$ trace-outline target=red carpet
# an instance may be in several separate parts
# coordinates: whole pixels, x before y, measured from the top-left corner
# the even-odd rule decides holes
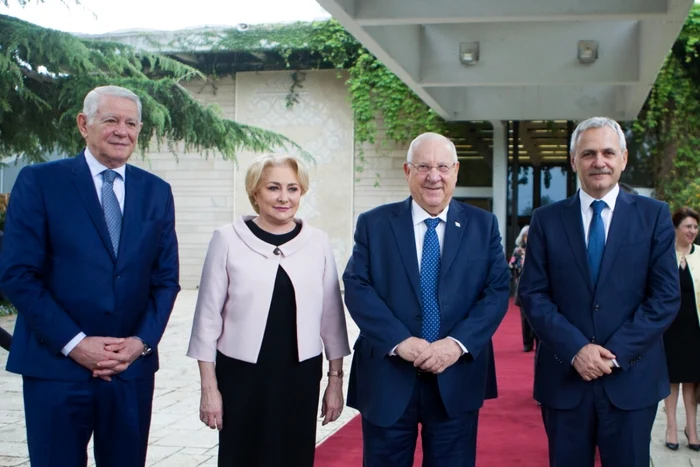
[[[511,304],[509,311],[494,337],[494,341],[499,392],[499,399],[487,401],[480,413],[477,454],[477,467],[542,467],[548,465],[547,443],[539,409],[532,398],[534,352],[522,353],[522,345],[519,309]],[[316,467],[353,467],[362,465],[362,451],[361,420],[359,415],[319,446],[316,451]],[[421,461],[420,442],[419,438],[415,466],[420,466]]]

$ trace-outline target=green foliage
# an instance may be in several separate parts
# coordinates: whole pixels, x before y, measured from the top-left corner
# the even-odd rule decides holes
[[[0,316],[14,315],[18,313],[16,309],[9,301],[3,300],[0,299]]]
[[[82,39],[70,34],[40,27],[9,16],[0,15],[0,156],[18,155],[30,162],[40,161],[48,153],[58,149],[74,155],[85,145],[76,128],[75,118],[82,108],[83,98],[91,88],[111,83],[129,88],[139,95],[143,104],[143,129],[139,138],[139,148],[145,153],[154,139],[158,146],[166,140],[174,152],[174,142],[181,142],[186,151],[199,150],[207,154],[214,149],[227,158],[234,158],[239,150],[268,151],[275,147],[299,147],[286,138],[270,131],[237,123],[223,118],[218,107],[199,103],[180,83],[187,81],[207,79],[200,71],[166,56],[142,51],[113,42]]]
[[[378,127],[378,118],[382,118],[383,128],[387,139],[399,143],[408,142],[418,134],[427,131],[445,131],[446,123],[393,73],[368,51],[362,50],[350,70],[350,78],[348,82],[355,122],[355,135],[356,141],[374,143]]]
[[[277,135],[222,119],[216,108],[199,105],[179,84],[186,80],[219,76],[239,70],[291,69],[287,107],[298,102],[306,69],[336,69],[346,82],[354,118],[354,134],[357,143],[405,143],[423,131],[436,131],[448,135],[455,132],[455,124],[445,122],[372,54],[360,44],[335,20],[307,23],[255,25],[242,29],[179,32],[166,46],[147,34],[142,37],[157,49],[189,53],[196,58],[197,70],[160,54],[150,54],[115,43],[90,41],[0,16],[0,155],[19,151],[35,157],[55,145],[74,153],[82,144],[74,128],[74,119],[86,91],[96,84],[111,83],[133,87],[143,100],[145,121],[140,146],[144,151],[151,139],[184,142],[187,149],[217,150],[230,157],[242,148],[265,150],[270,146],[288,144],[288,140]],[[700,6],[694,5],[680,35],[661,70],[634,128],[641,150],[651,155],[657,193],[673,206],[700,204],[700,101]],[[38,64],[46,67],[48,72],[39,72]],[[545,183],[551,175],[545,170]],[[381,129],[385,139],[377,138]],[[358,172],[365,170],[360,163]]]
[[[299,103],[299,95],[298,90],[304,87],[302,83],[306,80],[306,73],[301,71],[296,71],[291,74],[292,85],[291,83],[289,92],[286,99],[286,107],[289,108],[298,103]]]
[[[347,85],[354,117],[355,140],[359,143],[376,143],[379,130],[383,129],[387,142],[405,143],[420,132],[435,131],[450,135],[455,131],[455,125],[442,120],[372,54],[347,33],[336,20],[321,22],[255,26],[243,31],[234,29],[209,34],[204,40],[199,32],[181,35],[169,46],[170,50],[198,50],[207,49],[224,52],[264,53],[266,60],[274,60],[291,69],[328,68],[346,69],[348,73]],[[697,149],[700,136],[700,61],[700,6],[694,5],[681,34],[663,66],[638,120],[634,125],[642,150],[652,154],[657,195],[668,200],[673,207],[683,204],[699,205],[694,197],[700,182],[700,153]],[[293,104],[296,97],[294,76],[287,103]],[[545,183],[549,182],[551,174],[545,170]],[[360,163],[356,170],[361,173],[364,169]]]
[[[640,141],[643,149],[651,154],[654,172],[657,196],[668,201],[672,209],[683,206],[700,207],[700,87],[700,5],[694,4],[683,28],[659,73],[653,87],[634,127],[635,134]]]
[[[405,143],[423,131],[449,131],[448,125],[393,73],[357,41],[335,20],[308,23],[301,22],[288,24],[254,25],[245,30],[232,29],[214,32],[187,32],[179,34],[166,49],[184,51],[209,50],[216,52],[240,52],[254,55],[264,53],[267,59],[274,62],[277,57],[286,68],[331,68],[348,70],[349,77],[346,83],[354,116],[354,132],[357,143],[375,143],[378,129],[382,127],[388,140],[397,143]],[[296,98],[296,89],[300,87],[297,76],[293,74],[291,88],[287,100],[288,105],[293,105]],[[216,69],[209,69],[204,72],[212,72]]]

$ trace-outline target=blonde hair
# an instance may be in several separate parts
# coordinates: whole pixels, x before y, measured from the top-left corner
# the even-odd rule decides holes
[[[309,179],[308,170],[305,164],[300,160],[292,156],[287,155],[265,154],[255,158],[251,163],[246,172],[245,181],[245,186],[248,197],[251,204],[256,213],[259,213],[259,209],[255,202],[255,194],[259,186],[262,177],[265,170],[271,167],[288,166],[295,171],[299,184],[302,196],[309,190]]]

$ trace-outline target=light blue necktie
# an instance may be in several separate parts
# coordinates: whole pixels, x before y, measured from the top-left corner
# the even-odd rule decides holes
[[[591,220],[589,228],[588,247],[588,260],[592,283],[595,285],[597,282],[605,245],[605,228],[601,213],[607,205],[604,201],[598,200],[594,200],[591,205],[593,212],[593,216]]]
[[[425,235],[421,260],[420,281],[422,303],[423,307],[422,330],[422,337],[429,342],[433,342],[437,340],[439,336],[440,322],[440,311],[438,297],[438,286],[440,270],[440,247],[436,229],[441,219],[433,218],[424,220],[427,226],[427,231]]]
[[[117,198],[114,192],[113,185],[114,179],[120,175],[116,172],[108,169],[102,172],[103,183],[101,193],[102,205],[106,222],[110,236],[115,255],[117,257],[119,246],[122,223],[122,212]]]

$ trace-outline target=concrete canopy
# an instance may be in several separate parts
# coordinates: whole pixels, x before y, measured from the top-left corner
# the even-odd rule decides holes
[[[605,115],[620,120],[635,120],[669,51],[680,31],[694,0],[317,0],[326,10],[437,112],[446,120],[578,120],[597,115]],[[577,54],[579,41],[598,41],[598,58],[592,63],[580,63]],[[460,61],[460,43],[479,42],[479,59],[475,65],[463,65]]]

